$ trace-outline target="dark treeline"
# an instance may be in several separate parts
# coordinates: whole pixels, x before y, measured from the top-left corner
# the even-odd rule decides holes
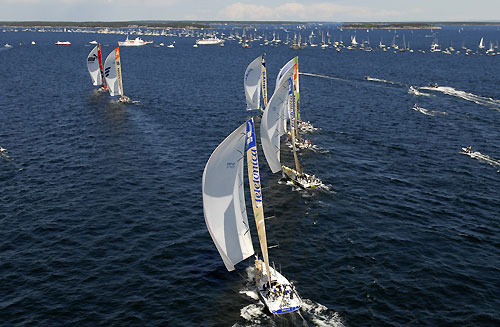
[[[142,27],[151,28],[210,28],[209,24],[204,24],[192,22],[176,22],[154,21],[131,21],[109,22],[66,22],[62,21],[58,22],[40,21],[25,21],[7,22],[0,22],[0,26],[11,27],[73,27],[96,28],[104,27],[117,28]]]

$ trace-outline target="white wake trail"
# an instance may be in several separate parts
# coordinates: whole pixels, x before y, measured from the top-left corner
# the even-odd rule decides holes
[[[452,87],[442,86],[437,87],[427,86],[423,86],[418,89],[440,92],[447,95],[453,96],[481,105],[491,108],[495,110],[500,111],[500,100],[496,100],[494,99],[481,96],[471,93],[459,90]]]

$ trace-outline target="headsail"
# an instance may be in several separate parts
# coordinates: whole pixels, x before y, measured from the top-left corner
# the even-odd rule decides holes
[[[99,61],[99,45],[98,45],[92,49],[87,58],[87,67],[92,80],[93,86],[97,86],[102,84],[102,79],[100,66]]]
[[[270,100],[262,116],[260,128],[261,142],[265,157],[272,172],[275,173],[281,170],[280,155],[280,137],[283,133],[283,127],[284,121],[288,115],[287,113],[288,97],[288,83],[282,83],[276,90]]]
[[[248,66],[245,72],[244,79],[244,84],[247,106],[247,110],[256,110],[260,109],[260,105],[262,70],[262,64],[264,55],[261,55],[251,62]]]
[[[123,89],[121,72],[121,68],[120,55],[119,48],[118,47],[110,53],[107,57],[105,61],[104,70],[105,78],[107,82],[109,90],[111,96],[122,95],[123,97]]]
[[[206,225],[228,271],[234,270],[234,265],[254,254],[248,222],[244,197],[243,168],[244,163],[242,150],[244,149],[246,140],[245,136],[246,124],[243,124],[231,134],[215,149],[207,163],[203,175],[202,186],[204,213]]]
[[[269,266],[268,251],[265,226],[263,207],[263,202],[262,189],[260,181],[260,173],[256,141],[253,118],[251,118],[246,123],[246,143],[247,163],[249,183],[253,210],[255,220],[262,254],[266,267],[266,271],[270,272]],[[269,283],[271,282],[269,273],[268,272]]]
[[[275,91],[282,83],[287,81],[290,76],[293,76],[295,69],[295,64],[297,59],[298,62],[298,57],[294,57],[286,64],[282,67],[278,74],[276,81]]]

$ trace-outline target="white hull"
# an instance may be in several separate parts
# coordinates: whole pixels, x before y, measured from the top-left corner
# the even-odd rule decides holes
[[[196,40],[196,44],[199,45],[216,45],[224,43],[222,39],[214,38],[208,38],[206,39],[202,39]]]
[[[306,189],[318,187],[322,185],[322,181],[318,178],[313,175],[305,174],[307,173],[298,174],[296,170],[293,169],[286,166],[282,166],[282,168],[283,176],[288,178],[290,180],[296,185],[302,188]]]
[[[127,37],[125,41],[118,41],[118,45],[121,46],[143,46],[149,43],[152,43],[152,41],[145,41],[138,37],[133,40],[129,40],[128,37]]]
[[[273,314],[284,314],[293,312],[299,310],[302,306],[302,300],[291,283],[282,275],[270,266],[271,286],[269,287],[267,272],[261,260],[256,260],[256,286],[261,298],[269,310]]]

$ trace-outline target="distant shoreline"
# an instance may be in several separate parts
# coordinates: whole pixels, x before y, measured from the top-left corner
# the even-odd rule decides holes
[[[377,25],[365,24],[367,25],[361,24],[363,25],[341,25],[340,28],[345,29],[410,29],[414,30],[419,29],[417,30],[426,29],[442,29],[442,27],[433,25],[411,26],[413,25]]]
[[[55,22],[47,21],[22,21],[12,22],[0,21],[0,27],[15,27],[20,28],[24,27],[37,28],[52,28],[56,27],[77,28],[136,28],[140,27],[147,28],[162,28],[166,29],[171,28],[183,28],[192,29],[211,28],[211,25],[193,22],[168,22],[146,21],[132,21],[110,22],[76,22],[54,21]]]
[[[342,23],[338,22],[327,22],[271,21],[160,21],[154,21],[146,20],[144,21],[114,21],[110,22],[96,21],[85,21],[81,22],[63,21],[0,21],[0,27],[31,28],[112,28],[133,28],[172,29],[179,28],[192,29],[215,28],[219,25],[225,25],[230,24],[245,27],[250,27],[256,25],[268,24],[285,25],[330,24],[343,29],[440,29],[444,26],[500,26],[500,22],[346,22]]]

